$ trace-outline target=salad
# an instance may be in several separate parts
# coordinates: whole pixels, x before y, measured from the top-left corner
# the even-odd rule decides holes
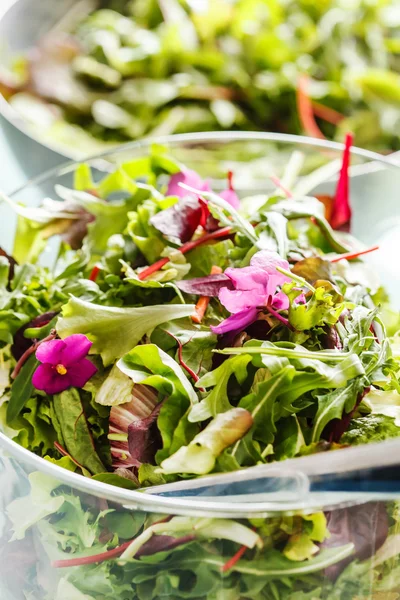
[[[307,0],[136,0],[131,2],[113,1],[75,5],[70,14],[25,57],[18,57],[2,75],[0,88],[13,107],[35,128],[37,134],[64,147],[69,153],[88,157],[106,146],[145,136],[156,136],[197,131],[228,130],[280,131],[341,140],[346,130],[354,131],[356,145],[384,152],[399,149],[400,67],[399,63],[398,10],[393,0],[357,0],[351,3],[334,0],[312,3]]]
[[[215,473],[220,473],[399,436],[399,388],[398,315],[390,309],[383,289],[373,289],[360,272],[361,256],[377,249],[363,247],[350,235],[349,168],[351,136],[347,136],[334,196],[308,197],[298,158],[290,160],[281,180],[275,177],[273,192],[240,197],[235,188],[235,172],[227,172],[225,182],[206,179],[176,160],[162,146],[154,145],[148,154],[114,167],[101,179],[85,163],[76,167],[74,189],[56,185],[57,201],[46,198],[39,207],[24,206],[2,196],[18,217],[13,253],[0,252],[1,424],[5,434],[44,459],[86,477],[132,490]],[[241,520],[157,515],[130,511],[103,501],[94,501],[40,472],[29,475],[31,492],[18,493],[6,509],[11,541],[3,547],[2,581],[15,581],[14,557],[24,557],[18,577],[30,600],[123,600],[155,598],[259,598],[284,600],[372,598],[396,597],[395,571],[398,567],[399,504],[377,502],[333,511]],[[61,575],[55,583],[43,564],[31,564],[39,544]],[[52,264],[44,266],[47,246],[56,241]]]

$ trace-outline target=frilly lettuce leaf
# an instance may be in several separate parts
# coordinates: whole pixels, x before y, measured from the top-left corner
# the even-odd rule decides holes
[[[296,331],[303,331],[312,329],[314,327],[327,325],[334,325],[338,320],[340,315],[347,306],[353,306],[348,303],[343,302],[340,294],[329,281],[320,281],[309,299],[306,295],[306,301],[303,303],[296,301],[302,292],[297,286],[297,282],[285,283],[283,286],[283,292],[289,297],[289,321]]]
[[[72,297],[62,309],[62,316],[58,321],[56,328],[58,333],[62,339],[75,333],[82,333],[88,336],[93,343],[91,354],[100,354],[106,366],[121,357],[135,347],[144,335],[151,332],[157,325],[173,319],[190,316],[194,311],[194,305],[181,305],[177,304],[157,305],[134,308],[111,307],[98,305]]]

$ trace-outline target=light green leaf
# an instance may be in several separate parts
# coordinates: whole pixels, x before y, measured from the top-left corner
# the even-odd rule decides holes
[[[197,387],[205,387],[203,388],[214,387],[205,399],[191,409],[188,419],[192,422],[202,421],[215,416],[219,413],[226,412],[232,408],[228,397],[227,388],[230,377],[234,375],[239,383],[243,382],[247,376],[247,366],[251,359],[250,355],[245,355],[238,357],[234,357],[225,361],[220,367],[204,375],[197,383]]]
[[[98,305],[72,297],[68,303],[62,307],[62,316],[58,321],[56,329],[62,339],[76,333],[82,333],[88,336],[93,343],[91,353],[101,355],[105,366],[129,352],[136,345],[146,333],[150,333],[156,326],[164,322],[178,318],[189,316],[194,312],[194,305],[182,305],[176,304],[160,305],[132,308],[111,307]]]
[[[168,474],[178,473],[176,474],[187,473],[202,475],[209,473],[214,467],[216,458],[227,448],[243,437],[251,427],[253,423],[253,419],[251,415],[248,411],[238,407],[217,415],[206,427],[206,428],[195,436],[188,446],[183,446],[174,454],[161,463],[160,472]]]
[[[118,368],[135,383],[151,386],[158,390],[162,395],[172,397],[179,395],[186,397],[192,405],[198,402],[197,395],[179,364],[160,348],[154,344],[146,344],[138,346],[125,355],[117,363]]]

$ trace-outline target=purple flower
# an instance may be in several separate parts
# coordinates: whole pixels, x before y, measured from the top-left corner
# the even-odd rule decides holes
[[[32,377],[32,383],[36,389],[41,390],[51,395],[59,393],[70,387],[75,387],[82,388],[87,382],[97,371],[95,365],[89,360],[86,357],[93,343],[83,334],[74,334],[62,340],[53,340],[41,343],[36,351],[36,357],[42,364],[38,366]]]
[[[201,177],[193,170],[187,169],[187,170],[173,174],[170,179],[167,189],[166,195],[169,196],[173,195],[182,198],[188,195],[187,191],[178,184],[183,183],[189,186],[197,189],[203,191],[210,191],[210,187],[207,181],[203,181]]]
[[[269,307],[275,311],[289,308],[289,302],[287,296],[277,288],[291,279],[276,270],[277,266],[289,271],[289,264],[276,253],[268,251],[260,251],[252,257],[249,267],[239,268],[227,268],[225,274],[232,282],[234,289],[226,287],[221,288],[219,292],[219,300],[232,315],[217,326],[211,328],[214,333],[220,334],[234,330],[241,331],[256,320],[260,311]]]

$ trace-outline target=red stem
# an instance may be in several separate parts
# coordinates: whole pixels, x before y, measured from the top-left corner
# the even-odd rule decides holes
[[[274,184],[282,190],[288,198],[292,198],[293,196],[292,192],[285,187],[282,183],[280,179],[274,175],[270,175],[270,178]]]
[[[301,75],[298,80],[297,91],[297,108],[301,124],[304,130],[309,135],[321,139],[325,139],[324,135],[320,129],[314,117],[314,112],[312,103],[307,91],[309,78],[305,75]]]
[[[182,354],[183,345],[181,341],[175,336],[170,332],[166,331],[167,334],[175,340],[178,346],[178,357],[179,363],[187,372],[192,378],[196,383],[199,379],[199,376],[184,362]],[[199,390],[203,392],[206,391],[202,388]]]
[[[120,556],[131,544],[137,536],[134,537],[134,538],[109,551],[85,557],[78,557],[70,559],[64,559],[51,562],[53,568],[64,568],[99,563]],[[164,523],[171,520],[172,516],[168,516],[152,524]]]
[[[292,330],[293,330],[292,326],[290,325],[289,320],[282,316],[279,312],[275,311],[269,303],[266,306],[267,310],[271,313],[270,314],[287,327]]]
[[[210,241],[231,235],[233,229],[229,226],[228,226],[207,234],[193,241],[190,241],[182,245],[178,250],[183,254],[185,254],[197,247],[209,241]],[[155,272],[159,270],[166,264],[170,261],[170,257],[164,257],[146,268],[137,275],[140,280],[144,280]]]
[[[360,256],[370,253],[379,249],[379,246],[374,246],[367,249],[360,251],[356,252],[352,252],[346,253],[336,257],[330,259],[330,263],[335,263],[345,259],[347,260],[351,260],[359,257]]]
[[[70,458],[71,461],[79,468],[80,468],[83,472],[84,468],[77,460],[73,458],[71,454],[69,454],[57,441],[55,442],[54,443],[54,447],[58,450],[61,455]]]
[[[41,343],[53,340],[56,336],[56,332],[54,329],[47,337],[42,340],[38,341],[28,348],[22,355],[16,364],[10,378],[15,379],[19,373],[21,369],[30,356],[35,353],[37,349]]]
[[[247,546],[244,545],[240,547],[240,548],[221,568],[221,572],[225,573],[226,572],[230,570],[240,559],[243,555],[247,549]]]
[[[228,183],[228,187],[230,191],[234,191],[233,182],[233,173],[232,171],[228,171],[227,175]]]
[[[84,557],[80,557],[69,559],[53,561],[51,566],[54,568],[61,568],[72,567],[97,563],[112,559],[118,557],[129,547],[132,542],[132,539],[111,550],[98,554]]]
[[[320,118],[336,126],[340,124],[345,117],[344,115],[334,109],[333,109],[313,100],[311,101],[314,114]]]
[[[101,269],[97,266],[94,266],[90,274],[88,279],[91,281],[95,282],[99,274]]]

